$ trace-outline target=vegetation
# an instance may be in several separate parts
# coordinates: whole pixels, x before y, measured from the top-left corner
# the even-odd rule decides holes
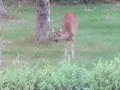
[[[57,66],[50,66],[48,65],[46,66],[42,69],[39,68],[39,64],[31,68],[29,65],[30,64],[23,64],[23,66],[19,67],[19,65],[15,65],[17,66],[13,68],[9,68],[2,70],[0,70],[0,89],[3,90],[120,90],[120,62],[119,58],[115,58],[113,61],[109,62],[101,63],[100,61],[98,64],[94,64],[93,70],[87,70],[86,68],[78,66],[77,64],[70,64],[70,63],[69,59],[61,64],[60,64]]]
[[[64,4],[89,4],[93,3],[91,4],[104,3],[108,3],[106,4],[110,3],[114,3],[120,0],[50,0],[51,3],[55,3]],[[5,4],[10,5],[23,4],[27,4],[30,3],[28,4],[33,3],[31,4],[35,3],[36,0],[3,0]]]
[[[64,42],[61,42],[56,46],[53,40],[53,32],[50,36],[51,40],[48,44],[39,44],[35,42],[36,26],[35,27],[36,18],[35,7],[31,5],[25,5],[18,7],[17,6],[13,7],[6,8],[9,13],[13,18],[2,20],[2,33],[3,49],[2,47],[3,53],[3,64],[0,70],[0,89],[3,90],[43,90],[67,90],[65,89],[72,90],[119,90],[120,88],[120,59],[119,61],[120,55],[120,44],[119,40],[120,32],[119,27],[120,29],[120,11],[119,7],[114,4],[110,4],[106,5],[89,5],[86,7],[82,5],[71,6],[67,5],[66,6],[54,5],[51,6],[51,22],[56,31],[62,25],[65,14],[69,12],[75,12],[78,18],[79,23],[79,27],[76,38],[76,42],[75,46],[76,52],[75,59],[64,59],[63,52],[64,54]]]

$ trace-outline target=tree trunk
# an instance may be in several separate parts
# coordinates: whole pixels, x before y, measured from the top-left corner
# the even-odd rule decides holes
[[[2,64],[2,45],[1,32],[1,20],[0,23],[0,68]]]
[[[0,68],[2,64],[2,44],[1,35],[0,37]]]
[[[5,9],[3,3],[3,2],[4,1],[0,0],[0,68],[2,64],[2,47],[1,34],[1,18],[6,14]]]
[[[4,15],[5,13],[5,8],[2,0],[0,0],[0,17]]]
[[[36,37],[37,35],[37,41],[40,42],[47,42],[45,41],[49,40],[50,25],[50,5],[49,0],[36,0],[36,4],[37,14],[37,20],[36,24],[37,30]]]

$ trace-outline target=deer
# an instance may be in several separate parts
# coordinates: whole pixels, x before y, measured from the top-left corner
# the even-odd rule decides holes
[[[75,54],[74,46],[75,42],[76,33],[78,28],[78,20],[76,15],[74,14],[76,13],[71,12],[69,14],[68,12],[64,18],[63,27],[64,28],[60,28],[60,30],[56,32],[55,31],[54,37],[54,41],[57,43],[62,40],[64,40],[66,42],[65,45],[66,43],[65,48],[64,55],[67,56],[68,50],[68,42],[70,41],[71,42],[71,46],[72,58],[74,58]]]

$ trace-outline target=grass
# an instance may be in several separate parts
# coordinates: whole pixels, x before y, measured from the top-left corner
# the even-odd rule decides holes
[[[63,20],[63,19],[66,13],[71,12],[75,12],[78,18],[79,22],[79,28],[77,33],[75,47],[76,53],[74,61],[78,63],[83,64],[89,67],[91,64],[89,63],[97,62],[101,57],[103,61],[106,60],[111,60],[115,57],[119,57],[120,55],[120,8],[115,5],[112,4],[108,5],[90,5],[87,7],[91,10],[85,12],[85,8],[83,5],[71,6],[51,6],[51,22],[53,27],[54,27],[57,31],[62,24]],[[59,46],[52,42],[48,45],[44,45],[42,44],[38,45],[34,40],[36,32],[35,22],[36,20],[36,14],[35,7],[30,5],[27,6],[25,6],[13,8],[8,8],[8,10],[10,14],[15,16],[16,18],[15,20],[11,20],[2,22],[2,39],[4,43],[3,52],[3,66],[13,65],[12,64],[12,62],[16,60],[16,58],[22,61],[31,62],[35,62],[40,61],[42,66],[46,63],[51,64],[55,64],[61,62],[62,59],[63,61],[64,55],[63,57],[64,49],[64,42],[60,42]]]

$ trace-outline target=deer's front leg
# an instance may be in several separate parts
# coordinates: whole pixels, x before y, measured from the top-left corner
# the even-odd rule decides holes
[[[71,46],[72,57],[73,59],[75,55],[74,44],[74,39],[72,39]]]
[[[68,48],[68,41],[66,39],[65,51],[64,55],[67,56]]]

